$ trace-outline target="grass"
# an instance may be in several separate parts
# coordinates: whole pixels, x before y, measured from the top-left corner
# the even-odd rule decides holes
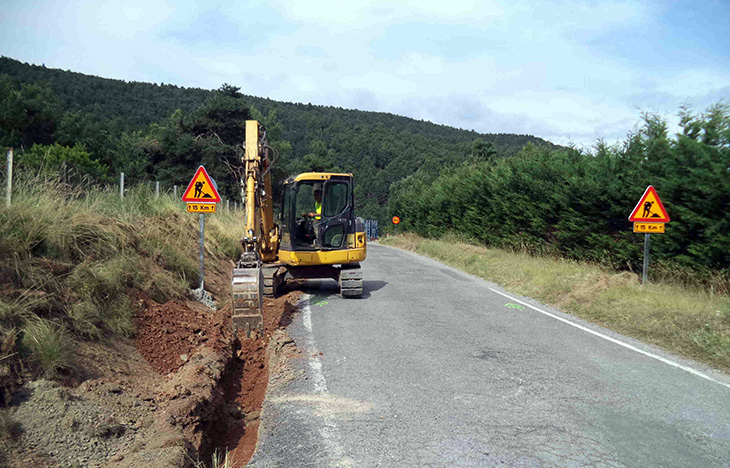
[[[236,468],[237,464],[233,460],[233,455],[227,450],[223,453],[216,449],[212,455],[209,465],[202,461],[197,460],[192,460],[193,464],[196,468]]]
[[[189,288],[198,283],[198,216],[185,213],[184,204],[164,193],[158,198],[150,187],[142,185],[129,189],[122,201],[116,189],[102,189],[91,186],[70,187],[51,177],[26,179],[21,175],[15,182],[12,207],[0,206],[0,330],[14,330],[18,335],[13,348],[4,353],[22,361],[15,368],[33,368],[39,375],[56,376],[73,368],[73,344],[79,340],[98,340],[133,336],[131,291],[138,290],[159,302],[187,297]],[[214,259],[233,258],[238,254],[238,239],[241,234],[240,214],[223,211],[206,217],[206,256],[208,262]]]
[[[23,336],[22,341],[23,346],[30,350],[31,361],[36,364],[45,378],[51,379],[57,377],[60,371],[69,370],[74,366],[74,343],[65,325],[37,317],[27,321],[21,330]]]
[[[707,364],[726,372],[730,371],[730,297],[714,293],[710,290],[669,281],[653,282],[641,286],[638,275],[628,272],[615,272],[590,264],[548,257],[542,257],[473,245],[453,235],[449,235],[440,240],[424,239],[411,234],[381,239],[380,243],[413,251],[440,261],[471,274],[496,283],[513,292],[534,298],[589,321]]]

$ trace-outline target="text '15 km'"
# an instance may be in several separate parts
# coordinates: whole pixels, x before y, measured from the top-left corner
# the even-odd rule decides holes
[[[187,203],[187,212],[210,213],[216,213],[216,204],[205,204]]]
[[[665,233],[665,223],[634,223],[634,228],[633,232],[638,233]]]

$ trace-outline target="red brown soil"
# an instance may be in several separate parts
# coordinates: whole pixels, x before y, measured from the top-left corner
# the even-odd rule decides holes
[[[225,438],[219,441],[219,447],[224,454],[227,449],[235,466],[245,466],[253,455],[256,447],[261,411],[268,384],[269,368],[267,349],[273,333],[279,328],[285,327],[290,323],[292,314],[297,310],[295,305],[300,294],[298,291],[273,299],[264,299],[264,329],[263,336],[256,339],[244,339],[239,344],[233,364],[229,369],[222,384],[226,400],[237,404],[245,417],[229,428]]]
[[[78,350],[79,371],[64,382],[75,397],[99,406],[105,413],[128,427],[129,443],[118,447],[117,455],[107,462],[109,467],[160,466],[183,466],[198,454],[201,461],[208,462],[215,449],[234,458],[235,466],[246,466],[256,448],[261,411],[269,379],[268,347],[274,332],[290,323],[300,292],[292,292],[275,299],[266,299],[264,305],[264,331],[260,338],[233,343],[229,304],[216,312],[195,301],[170,301],[161,305],[140,291],[128,291],[135,307],[134,323],[136,331],[134,339],[99,343],[81,343]],[[231,262],[221,261],[213,267],[208,285],[216,299],[226,303]],[[13,451],[18,457],[11,460],[11,466],[26,466],[37,456],[43,455],[41,448],[13,446]],[[155,453],[156,461],[147,461]],[[68,430],[59,434],[67,437]],[[32,463],[40,468],[45,464]]]
[[[157,372],[163,375],[176,371],[192,356],[197,347],[205,344],[218,352],[224,352],[228,342],[224,330],[227,325],[225,310],[213,311],[200,303],[175,301],[159,304],[137,292],[137,313],[134,319],[134,324],[136,329],[135,346],[144,357]]]
[[[261,336],[255,339],[241,339],[234,344],[235,352],[231,359],[231,313],[229,304],[217,311],[212,311],[200,303],[175,301],[159,304],[138,292],[135,297],[137,313],[134,320],[136,329],[135,347],[158,373],[165,375],[176,372],[202,347],[209,347],[229,361],[219,384],[218,415],[205,431],[200,449],[201,460],[207,461],[216,449],[221,453],[228,451],[236,466],[245,466],[253,455],[256,448],[261,411],[267,388],[269,375],[267,348],[273,332],[290,324],[300,292],[291,292],[277,298],[265,298],[264,303],[264,330]],[[228,282],[220,280],[222,275],[212,274],[209,284],[219,297]],[[221,264],[218,269],[221,273],[230,266]]]

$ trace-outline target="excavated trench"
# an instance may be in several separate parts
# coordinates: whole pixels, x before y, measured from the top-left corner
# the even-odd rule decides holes
[[[238,468],[247,465],[256,448],[261,410],[269,381],[269,359],[287,343],[283,328],[290,324],[300,295],[300,291],[291,291],[277,298],[264,300],[264,331],[259,339],[234,341],[231,331],[230,305],[215,311],[196,301],[178,300],[159,303],[138,290],[128,290],[135,311],[133,321],[136,332],[132,339],[105,343],[80,343],[77,353],[79,372],[74,381],[61,383],[43,381],[29,382],[13,391],[24,398],[4,410],[8,421],[22,423],[23,432],[6,440],[0,437],[0,465],[16,468],[27,466],[85,465],[99,462],[111,468],[189,466],[200,461],[211,467],[212,453],[227,454]],[[220,298],[228,285],[227,277],[212,275],[213,290]]]
[[[294,291],[274,299],[264,299],[264,331],[261,338],[237,340],[234,344],[233,352],[214,391],[210,402],[214,409],[209,418],[202,422],[202,440],[198,451],[200,460],[209,462],[215,453],[228,455],[229,460],[236,466],[245,466],[253,455],[256,447],[261,411],[269,380],[269,353],[272,339],[277,340],[277,330],[285,327],[291,323],[292,317],[297,310],[296,304],[301,293]]]

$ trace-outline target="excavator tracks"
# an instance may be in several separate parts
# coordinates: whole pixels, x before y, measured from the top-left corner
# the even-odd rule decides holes
[[[263,292],[266,297],[275,297],[278,295],[278,291],[280,287],[284,282],[286,271],[287,270],[277,263],[276,265],[266,266],[262,266],[262,272],[264,284]]]
[[[363,293],[363,274],[360,265],[348,266],[350,265],[343,265],[340,271],[338,281],[341,297],[361,297]]]
[[[263,329],[263,319],[262,312],[263,310],[262,299],[264,292],[264,282],[261,268],[234,268],[232,282],[232,296],[233,300],[232,321],[237,333],[247,338],[251,338],[260,334]]]

